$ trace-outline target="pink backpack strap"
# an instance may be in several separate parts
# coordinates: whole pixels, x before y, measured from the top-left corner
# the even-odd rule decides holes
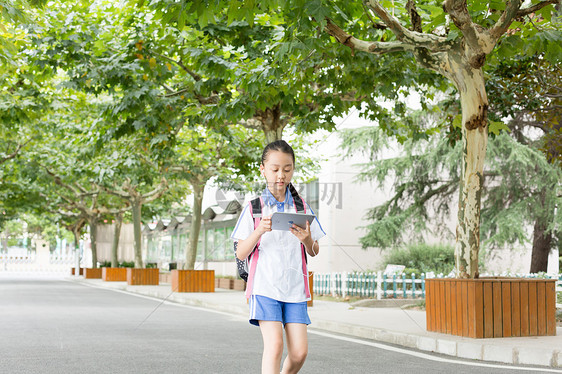
[[[302,272],[304,281],[304,285],[305,295],[307,299],[311,297],[309,282],[307,266],[306,250],[304,245],[301,242],[301,247],[302,251],[301,252]],[[306,213],[307,208],[306,210],[307,205],[305,201],[302,197],[298,196],[302,201],[303,205],[303,212]],[[298,211],[297,203],[295,201],[295,196],[293,196],[293,200],[295,208],[295,211],[299,212]]]
[[[246,292],[245,294],[247,299],[249,299],[252,293],[255,274],[259,257],[259,246],[261,241],[261,237],[256,244],[254,249],[248,258],[249,264],[249,272],[247,281]],[[250,202],[250,211],[252,215],[254,222],[254,231],[258,227],[261,221],[261,214],[255,216],[252,208],[252,204]],[[263,209],[263,201],[260,196],[260,204]]]

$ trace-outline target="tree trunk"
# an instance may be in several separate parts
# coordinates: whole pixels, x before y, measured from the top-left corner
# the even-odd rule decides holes
[[[532,254],[531,261],[530,273],[547,272],[548,266],[548,258],[552,245],[553,236],[551,232],[547,232],[548,224],[548,220],[544,218],[548,214],[543,214],[543,217],[537,217],[534,225]],[[546,192],[546,188],[541,191],[540,197],[542,206],[545,211],[549,208],[545,206]]]
[[[455,270],[457,278],[478,278],[478,257],[480,246],[480,220],[481,198],[483,183],[483,171],[487,145],[487,115],[488,103],[482,70],[471,68],[465,58],[451,61],[452,78],[460,94],[462,113],[462,125],[463,159],[461,163],[462,170],[460,187],[457,232],[455,251]]]
[[[91,247],[92,261],[92,266],[93,268],[97,268],[97,227],[98,221],[97,223],[97,218],[93,218],[89,220],[90,232]]]
[[[6,229],[5,236],[1,238],[1,251],[5,251],[3,252],[7,253],[8,245],[8,238],[9,234]]]
[[[267,144],[282,139],[283,131],[286,124],[281,117],[282,111],[281,113],[280,105],[278,105],[273,108],[269,108],[261,114],[261,120]]]
[[[80,232],[83,226],[84,225],[77,225],[72,228],[72,232],[74,237],[75,259],[75,275],[77,276],[79,275],[80,263]]]
[[[111,260],[111,267],[118,267],[118,247],[120,238],[120,234],[122,225],[123,217],[123,213],[118,213],[115,218],[115,223],[113,241],[112,245]]]
[[[266,139],[267,144],[271,143],[277,140],[281,140],[282,138],[283,128],[281,127],[282,128],[272,129],[268,129],[264,128],[264,132]]]
[[[75,250],[78,250],[79,248],[79,238],[80,236],[79,232],[74,229],[72,232],[73,232],[74,240],[74,246]]]
[[[143,268],[142,250],[141,221],[141,216],[142,202],[136,199],[132,201],[132,212],[134,235],[134,244],[135,264],[135,268]]]
[[[194,196],[194,201],[192,218],[190,230],[189,242],[189,246],[186,253],[186,261],[183,269],[190,270],[194,269],[194,267],[197,255],[197,250],[199,235],[201,227],[202,215],[202,204],[204,189],[204,184],[202,185],[199,183],[192,183]]]

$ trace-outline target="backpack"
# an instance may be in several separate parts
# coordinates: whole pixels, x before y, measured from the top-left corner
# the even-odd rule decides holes
[[[239,260],[236,256],[238,241],[234,241],[234,246],[235,258],[239,277],[248,283],[247,291],[251,290],[252,279],[248,280],[250,273],[254,274],[259,256],[259,251],[255,250],[260,246],[260,240],[256,245],[246,260]],[[263,203],[261,196],[250,201],[250,212],[254,221],[254,230],[258,227],[261,219]],[[289,184],[289,190],[293,198],[293,200],[297,213],[306,213],[306,205],[304,201],[300,196],[292,184]],[[306,251],[302,242],[301,245],[303,256],[303,270],[306,269],[307,258]],[[307,297],[309,297],[307,274],[302,274],[305,276],[305,280]],[[252,269],[249,268],[250,261],[253,256],[257,256],[252,263]]]

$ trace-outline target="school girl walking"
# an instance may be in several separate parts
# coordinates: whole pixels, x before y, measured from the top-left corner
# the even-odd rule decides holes
[[[307,300],[311,300],[308,283],[307,256],[315,256],[320,252],[317,240],[325,235],[316,217],[307,227],[292,226],[290,231],[272,230],[271,215],[275,212],[292,212],[303,211],[313,215],[312,210],[300,197],[291,183],[295,167],[295,155],[290,145],[283,140],[279,140],[267,145],[263,151],[260,170],[267,183],[259,201],[245,207],[232,234],[232,239],[237,241],[236,257],[240,260],[249,259],[249,271],[246,294],[249,299],[250,315],[250,323],[260,327],[263,340],[262,374],[280,373],[283,350],[283,328],[285,332],[288,354],[282,365],[282,374],[297,373],[304,364],[308,351],[307,326],[310,322],[307,310]],[[261,217],[255,217],[253,213],[261,208]]]

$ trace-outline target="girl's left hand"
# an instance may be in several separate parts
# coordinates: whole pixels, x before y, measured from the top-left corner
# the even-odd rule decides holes
[[[307,220],[306,224],[306,228],[303,228],[293,224],[290,230],[300,241],[302,243],[304,243],[310,240],[311,238],[310,224]]]

